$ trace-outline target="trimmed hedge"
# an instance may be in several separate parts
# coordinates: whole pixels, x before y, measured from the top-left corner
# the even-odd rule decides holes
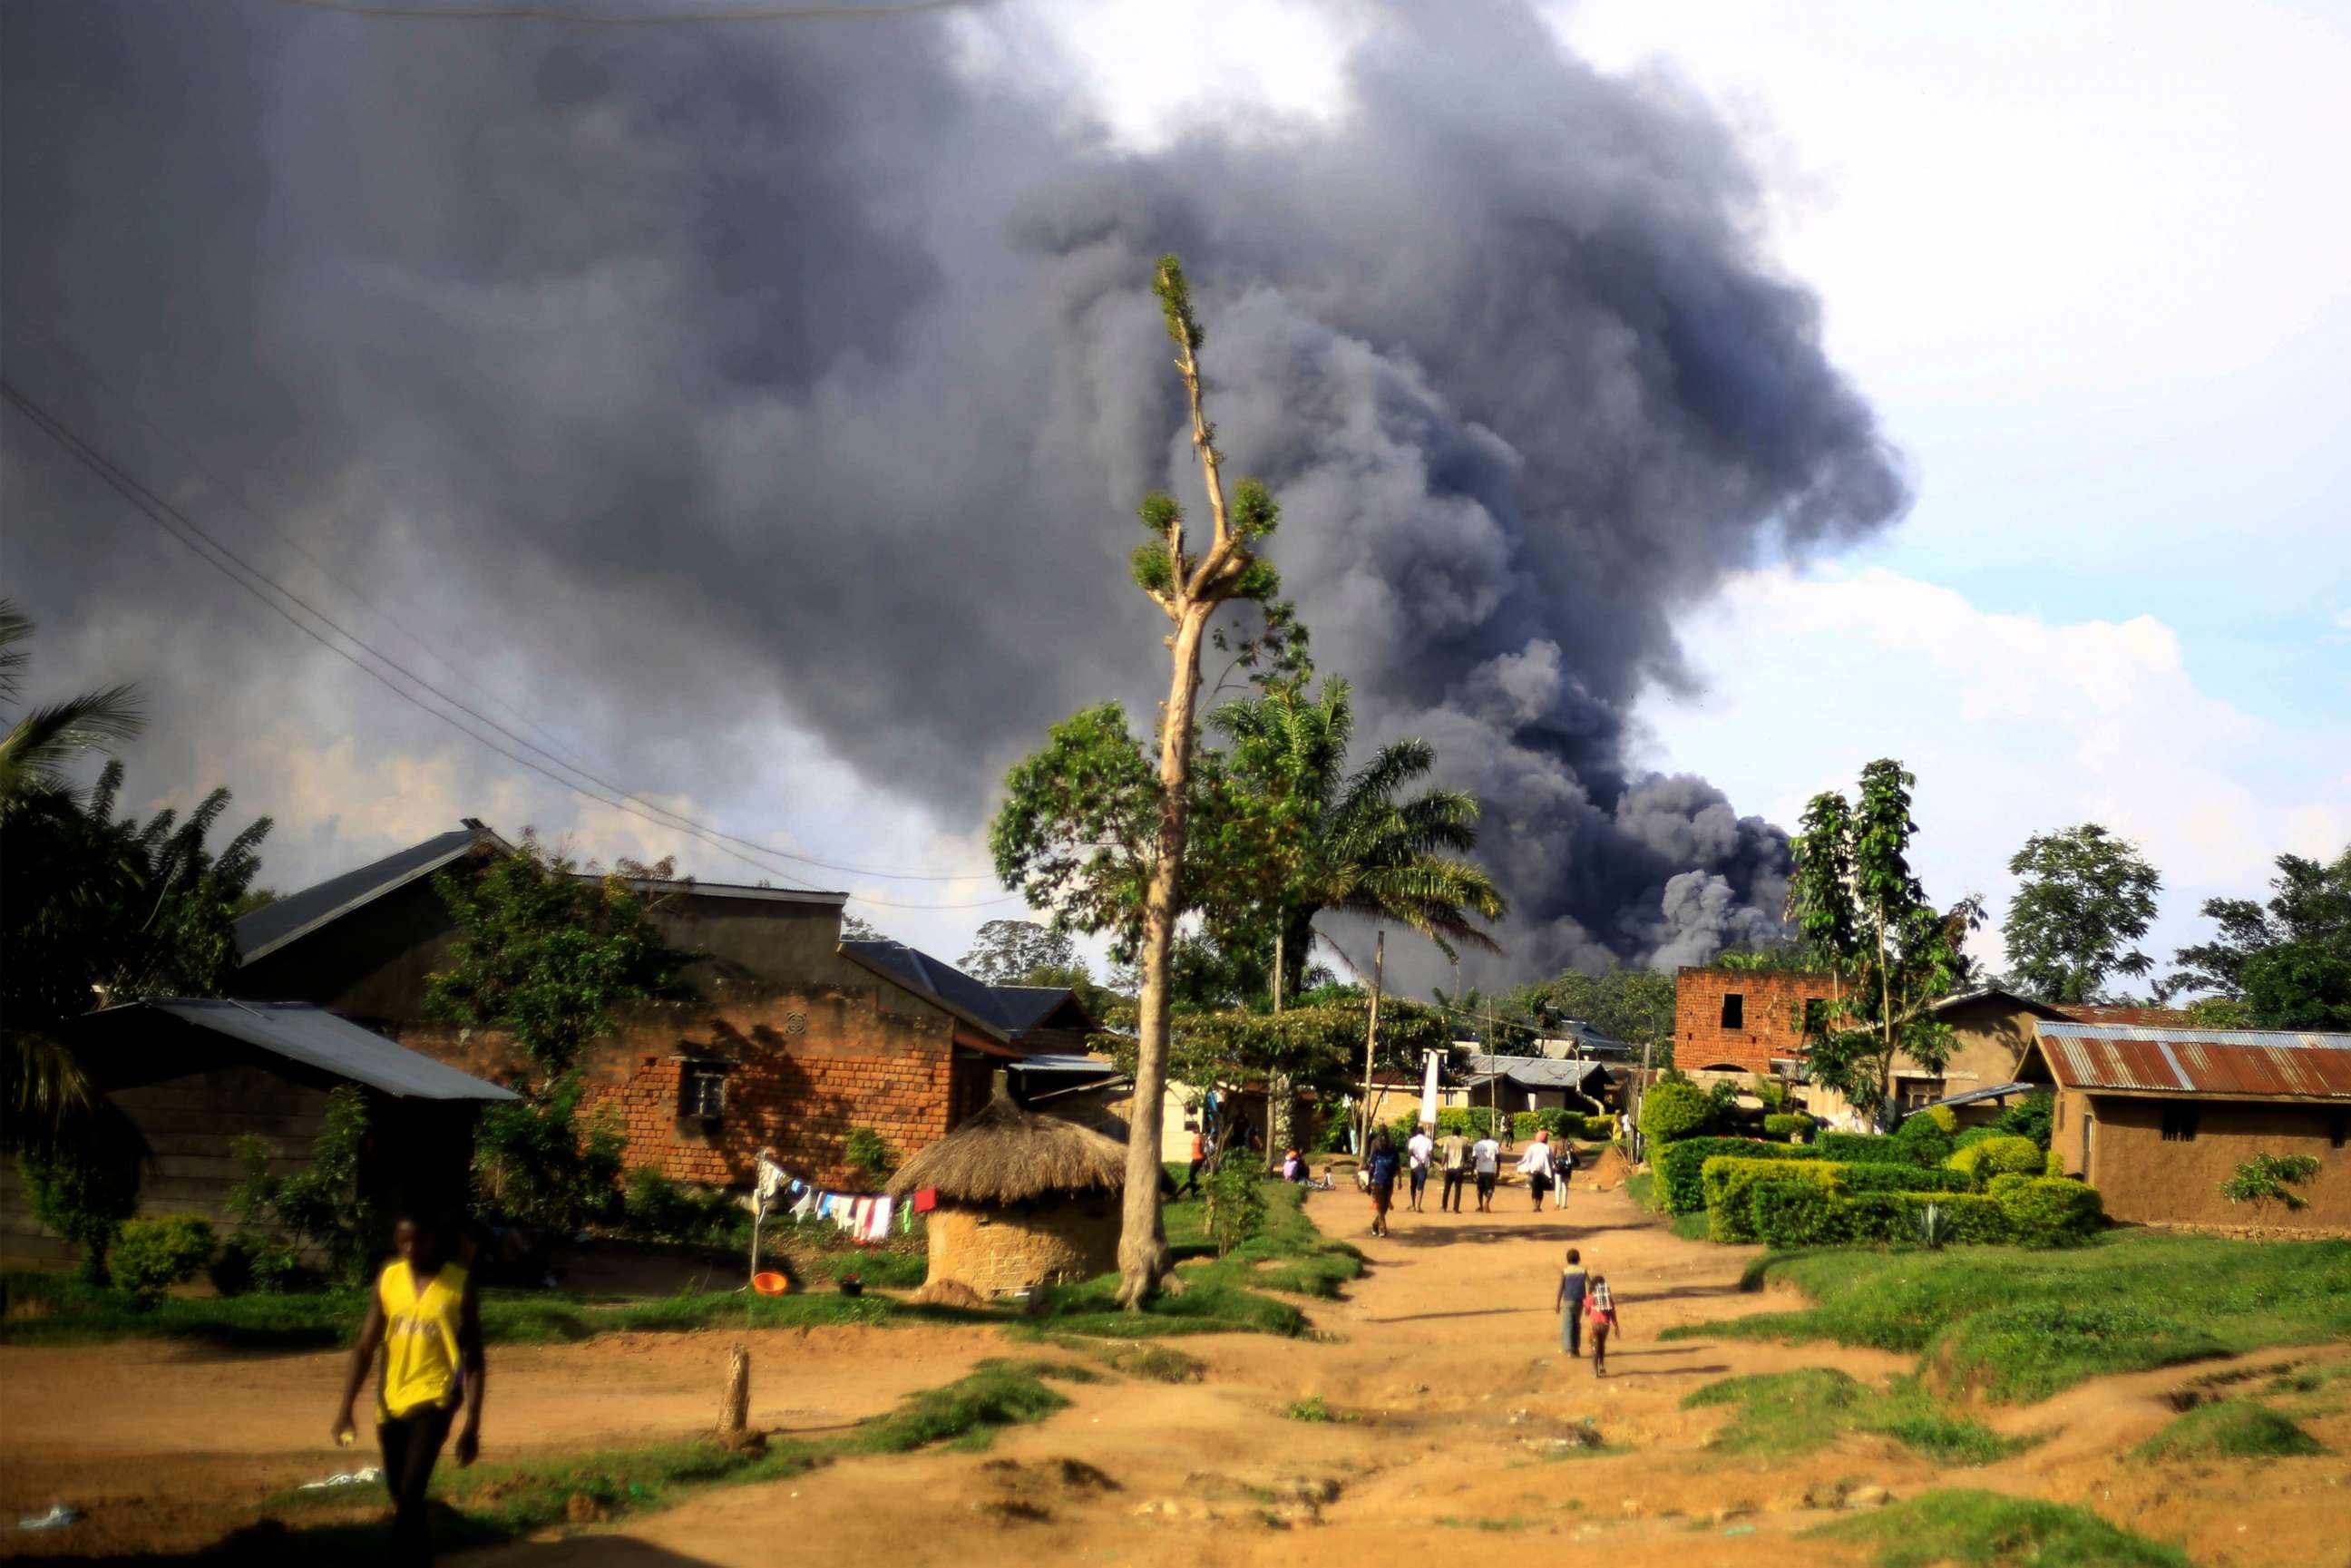
[[[2096,1229],[2104,1212],[2096,1191],[2079,1182],[2011,1175],[1995,1178],[1998,1189],[1985,1194],[1881,1191],[1838,1195],[1828,1183],[1784,1170],[1762,1173],[1745,1190],[1745,1231],[1778,1249],[1861,1244],[1914,1243],[1921,1239],[1923,1214],[1933,1204],[1955,1240],[1979,1244],[2009,1244],[2045,1248],[2075,1245]]]
[[[1896,1148],[1894,1140],[1887,1135],[1823,1131],[1816,1136],[1813,1145],[1823,1158],[1859,1163],[1911,1163],[1907,1153]]]
[[[1838,1191],[1838,1169],[1824,1162],[1788,1162],[1772,1159],[1716,1155],[1703,1162],[1701,1181],[1708,1218],[1708,1239],[1724,1242],[1743,1242],[1756,1239],[1750,1211],[1750,1196],[1756,1184],[1775,1179],[1813,1185],[1833,1195]]]
[[[1664,1145],[1654,1153],[1652,1163],[1657,1174],[1668,1213],[1691,1214],[1706,1207],[1702,1181],[1703,1166],[1708,1159],[1720,1155],[1764,1159],[1805,1160],[1822,1157],[1818,1147],[1775,1145],[1750,1139],[1722,1137],[1688,1138]]]
[[[1779,1159],[1714,1155],[1701,1166],[1701,1186],[1708,1215],[1708,1239],[1728,1242],[1753,1241],[1763,1238],[1754,1218],[1751,1195],[1758,1184],[1786,1180],[1817,1186],[1835,1198],[1865,1194],[1965,1194],[1970,1190],[1968,1179],[1958,1172],[1892,1165],[1813,1161],[1792,1164]]]
[[[1959,1149],[1944,1163],[1948,1167],[1967,1176],[1974,1190],[1982,1191],[1989,1181],[2001,1175],[2037,1176],[2044,1173],[2047,1155],[2027,1137],[1996,1134]]]
[[[1792,1113],[1771,1113],[1764,1116],[1762,1125],[1767,1136],[1793,1143],[1807,1142],[1815,1128],[1810,1116]]]
[[[1656,1145],[1694,1138],[1713,1123],[1717,1110],[1710,1097],[1689,1082],[1669,1079],[1652,1085],[1643,1096],[1639,1131]]]

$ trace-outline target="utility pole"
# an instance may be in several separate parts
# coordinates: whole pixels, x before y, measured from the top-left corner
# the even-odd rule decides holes
[[[1269,1170],[1293,1141],[1294,1099],[1290,1075],[1276,1070],[1268,1073],[1267,1134],[1265,1153]],[[1282,1011],[1285,952],[1283,933],[1278,926],[1275,938],[1271,988],[1271,1016],[1273,1022],[1274,1050],[1278,1056],[1284,1049],[1280,1022]]]
[[[1375,933],[1375,950],[1369,999],[1364,1104],[1364,1119],[1361,1135],[1363,1151],[1367,1155],[1372,1134],[1374,1114],[1373,1082],[1381,1001],[1384,934],[1384,929]]]

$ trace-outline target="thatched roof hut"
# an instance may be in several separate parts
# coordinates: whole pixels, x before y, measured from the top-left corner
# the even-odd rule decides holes
[[[886,1186],[887,1195],[904,1199],[929,1190],[937,1198],[927,1222],[930,1283],[952,1280],[985,1293],[1011,1293],[1044,1283],[1088,1278],[1114,1268],[1126,1150],[1122,1143],[1092,1126],[1025,1109],[1013,1101],[999,1076],[997,1093],[987,1105],[946,1137],[913,1155]]]

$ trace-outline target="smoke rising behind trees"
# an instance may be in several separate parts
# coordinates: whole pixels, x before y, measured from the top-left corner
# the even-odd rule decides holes
[[[1033,48],[1017,16],[637,31],[386,26],[269,8],[26,3],[5,11],[5,265],[10,379],[98,418],[73,369],[14,327],[21,311],[72,344],[227,475],[265,476],[281,526],[420,618],[519,664],[642,789],[708,791],[776,743],[770,715],[963,831],[985,819],[1006,765],[1068,712],[1110,696],[1152,711],[1157,633],[1122,570],[1136,495],[1196,485],[1149,280],[1153,257],[1181,252],[1216,330],[1209,363],[1233,471],[1264,477],[1285,510],[1275,555],[1324,669],[1353,681],[1366,748],[1409,733],[1436,746],[1443,779],[1485,802],[1479,853],[1510,896],[1507,971],[1690,961],[1777,931],[1787,837],[1693,776],[1645,777],[1629,760],[1628,712],[1644,688],[1687,683],[1671,619],[1761,556],[1832,551],[1899,516],[1907,484],[1867,405],[1823,357],[1816,300],[1771,263],[1755,172],[1708,108],[1656,82],[1599,76],[1514,5],[1384,11],[1346,60],[1344,109],[1329,122],[1200,129],[1149,152],[1113,149],[1049,60],[992,67],[973,29]],[[12,591],[52,625],[173,624],[172,665],[141,672],[163,719],[141,768],[197,755],[286,702],[280,681],[315,649],[224,637],[185,591],[191,566],[11,419],[2,434]],[[323,710],[301,716],[323,744],[367,719]],[[183,472],[150,444],[135,450],[166,481]]]

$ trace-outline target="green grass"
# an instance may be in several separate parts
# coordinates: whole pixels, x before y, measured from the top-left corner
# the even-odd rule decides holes
[[[1838,1370],[1809,1368],[1792,1372],[1732,1377],[1702,1387],[1683,1399],[1684,1408],[1732,1406],[1736,1416],[1710,1439],[1708,1447],[1728,1454],[1794,1454],[1819,1448],[1852,1433],[1869,1433],[1892,1437],[1925,1457],[1944,1464],[1984,1464],[2005,1457],[2024,1446],[2003,1437],[1981,1423],[1951,1413],[1914,1378],[1896,1378],[1883,1390],[1871,1388]]]
[[[2328,1450],[2290,1417],[2253,1402],[2233,1400],[2203,1406],[2182,1414],[2153,1437],[2132,1451],[2132,1458],[2153,1460],[2220,1458],[2258,1458],[2310,1456]]]
[[[1283,1414],[1288,1418],[1308,1423],[1351,1424],[1361,1419],[1356,1414],[1328,1406],[1320,1394],[1300,1399],[1284,1409]]]
[[[1467,1519],[1447,1515],[1439,1517],[1435,1522],[1442,1528],[1472,1530],[1487,1532],[1502,1533],[1540,1528],[1546,1522],[1539,1518],[1519,1515]]]
[[[34,1312],[0,1321],[0,1343],[25,1344],[100,1343],[131,1338],[190,1339],[242,1348],[296,1349],[331,1348],[353,1342],[364,1315],[367,1294],[359,1290],[163,1301],[143,1310],[120,1294],[54,1274],[12,1273],[6,1279],[12,1302],[40,1304]],[[913,1305],[876,1296],[848,1297],[828,1290],[773,1298],[730,1291],[708,1291],[624,1301],[594,1301],[571,1293],[492,1290],[485,1292],[482,1312],[485,1343],[495,1345],[575,1343],[611,1333],[682,1332],[713,1328],[763,1329],[907,1322],[1010,1322],[1010,1313]]]
[[[1810,1309],[1668,1329],[1664,1338],[1736,1336],[1827,1341],[1917,1354],[1924,1369],[1982,1389],[1997,1402],[2033,1402],[2095,1375],[2141,1370],[2272,1346],[2351,1338],[2351,1241],[2252,1242],[2138,1232],[2110,1236],[2085,1248],[2058,1252],[1984,1247],[1948,1252],[1826,1249],[1769,1256],[1749,1269],[1750,1285],[1778,1278],[1796,1284],[1817,1303]]]
[[[759,1450],[731,1450],[703,1440],[591,1453],[547,1462],[442,1469],[434,1479],[434,1496],[444,1505],[435,1522],[436,1545],[444,1552],[514,1540],[564,1522],[573,1496],[591,1498],[607,1517],[666,1507],[708,1487],[788,1479],[842,1457],[903,1453],[942,1443],[981,1448],[1002,1427],[1041,1420],[1068,1403],[1046,1380],[1091,1380],[1084,1368],[1049,1363],[989,1361],[955,1383],[912,1396],[895,1409],[825,1439],[777,1441]],[[382,1526],[341,1522],[291,1528],[277,1523],[248,1528],[198,1556],[193,1561],[373,1563],[382,1557]],[[295,1492],[273,1499],[265,1506],[277,1512],[350,1507],[355,1500],[345,1494]]]
[[[2033,1568],[2189,1568],[2189,1559],[2179,1550],[2116,1528],[2086,1509],[1976,1490],[1954,1490],[1928,1492],[1880,1511],[1822,1526],[1809,1534],[1876,1547],[1875,1568],[2004,1568],[2029,1563]]]

